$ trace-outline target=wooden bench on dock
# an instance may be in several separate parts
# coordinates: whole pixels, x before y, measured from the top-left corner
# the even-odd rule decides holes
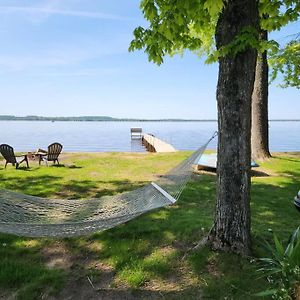
[[[142,132],[142,128],[138,127],[134,127],[130,129],[131,133],[131,139],[132,139],[136,138],[141,139],[143,135]]]

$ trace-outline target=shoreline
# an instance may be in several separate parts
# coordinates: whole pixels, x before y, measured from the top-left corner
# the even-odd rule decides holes
[[[156,154],[158,154],[167,155],[171,153],[164,153],[150,152],[145,150],[145,151],[134,152],[128,151],[64,151],[60,154],[63,155],[72,155],[72,154],[77,155],[88,154],[86,155],[98,154],[96,155],[103,154],[122,154],[135,155]],[[275,155],[281,155],[285,154],[290,155],[300,155],[300,149],[297,151],[270,151],[272,156]],[[207,148],[204,152],[214,153],[218,150],[214,148]],[[197,150],[197,149],[193,150],[178,150],[175,152],[182,152],[180,153],[188,152],[192,153],[193,152]],[[19,154],[23,154],[30,153],[30,151],[17,151],[14,153]],[[3,159],[1,155],[0,156],[0,160]]]

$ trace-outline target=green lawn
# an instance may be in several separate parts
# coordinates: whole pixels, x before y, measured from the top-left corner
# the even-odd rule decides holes
[[[206,248],[196,252],[187,252],[209,229],[212,223],[215,198],[215,176],[211,174],[195,174],[179,200],[174,206],[157,210],[110,230],[81,238],[55,239],[32,239],[0,234],[0,299],[14,298],[25,299],[63,299],[68,298],[96,299],[103,296],[113,299],[139,299],[143,298],[160,299],[197,299],[202,296],[206,299],[252,299],[254,293],[265,289],[267,284],[263,279],[257,279],[256,265],[251,258],[247,259],[224,253],[213,252]],[[16,170],[10,166],[5,170],[0,161],[0,187],[42,197],[75,198],[99,197],[103,195],[111,195],[140,187],[164,173],[188,156],[190,152],[179,152],[171,154],[90,153],[63,154],[61,166],[40,167],[32,161],[30,170],[23,168]],[[252,196],[252,229],[254,256],[265,255],[261,246],[261,240],[271,238],[270,228],[283,240],[287,240],[290,234],[299,224],[300,215],[292,205],[293,198],[300,187],[300,154],[276,154],[273,159],[263,163],[258,176],[253,177]]]

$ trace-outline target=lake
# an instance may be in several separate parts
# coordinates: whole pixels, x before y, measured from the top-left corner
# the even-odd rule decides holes
[[[120,151],[125,152],[141,152],[145,151],[139,140],[131,140],[130,133],[130,127],[142,127],[144,133],[151,133],[171,144],[177,149],[182,150],[195,150],[207,141],[212,134],[217,130],[217,122],[127,122],[59,122],[37,121],[0,121],[0,144],[4,143],[12,145],[16,151],[33,151],[40,147],[45,149],[53,142],[60,142],[64,147],[64,151],[77,152],[77,151],[88,152]],[[271,151],[300,151],[300,122],[296,121],[273,121],[269,122],[270,132],[270,147]],[[215,149],[217,144],[216,138],[208,146],[209,149]]]

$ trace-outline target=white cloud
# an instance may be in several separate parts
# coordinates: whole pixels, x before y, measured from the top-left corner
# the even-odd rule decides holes
[[[38,74],[41,76],[58,77],[80,77],[109,76],[118,74],[123,73],[123,70],[118,68],[99,68],[91,69],[85,68],[87,69],[80,69],[72,71],[64,72],[65,71],[59,72],[50,72]]]
[[[51,28],[48,23],[46,26],[39,26],[37,31],[24,30],[18,40],[19,31],[15,30],[10,37],[4,34],[11,29],[8,26],[3,32],[4,38],[3,42],[5,46],[0,51],[0,72],[19,72],[31,69],[59,67],[80,65],[78,64],[94,60],[101,59],[103,56],[127,53],[128,45],[131,38],[128,34],[118,32],[113,34],[109,34],[104,30],[95,34],[92,29],[89,33],[80,34],[78,31],[75,35],[71,29],[70,35],[66,34],[69,29],[64,28],[64,30],[57,38],[51,35]],[[14,20],[21,16],[31,21],[40,23],[44,21],[52,15],[60,15],[66,17],[73,17],[115,20],[125,20],[126,18],[113,14],[106,14],[86,8],[82,10],[74,1],[62,0],[38,0],[34,6],[24,6],[17,4],[12,5],[0,6],[0,14],[7,16],[7,20]],[[48,29],[50,33],[49,38],[45,38],[48,36]],[[39,40],[39,35],[43,34]]]
[[[70,45],[63,47],[60,49],[49,49],[46,51],[34,53],[6,54],[0,53],[0,70],[5,71],[11,71],[18,72],[33,68],[56,67],[70,66],[96,59],[100,59],[105,56],[127,53],[126,43],[119,45],[113,43],[105,46],[91,43],[89,46],[86,42],[85,47],[77,47]]]
[[[7,14],[22,13],[32,15],[43,15],[47,16],[52,15],[58,15],[74,17],[89,18],[105,20],[117,20],[121,21],[130,20],[130,18],[112,14],[108,14],[99,12],[86,11],[78,10],[71,10],[54,8],[47,5],[42,7],[18,6],[0,6],[0,14]]]

